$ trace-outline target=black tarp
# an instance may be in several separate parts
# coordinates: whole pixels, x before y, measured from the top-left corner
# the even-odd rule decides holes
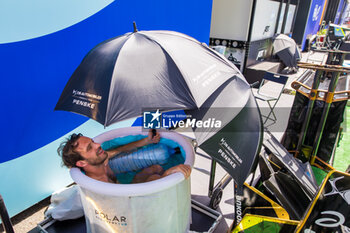
[[[317,156],[323,160],[323,161],[328,162],[332,153],[337,137],[338,132],[340,128],[340,124],[342,123],[344,111],[347,101],[341,101],[337,102],[332,102],[327,119],[318,151]],[[309,100],[308,98],[297,92],[295,97],[287,127],[283,138],[282,143],[286,149],[292,151],[296,149],[301,132],[302,126],[305,120],[305,117]],[[324,101],[316,100],[313,108],[312,115],[306,136],[305,140],[304,145],[312,147],[316,136],[318,124],[320,121],[324,104]],[[304,154],[301,158],[308,160],[310,154]]]

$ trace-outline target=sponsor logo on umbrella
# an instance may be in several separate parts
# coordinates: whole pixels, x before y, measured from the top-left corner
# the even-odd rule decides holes
[[[86,92],[74,89],[73,88],[72,95],[72,103],[76,105],[78,105],[92,109],[94,109],[96,105],[96,103],[100,103],[102,96]]]

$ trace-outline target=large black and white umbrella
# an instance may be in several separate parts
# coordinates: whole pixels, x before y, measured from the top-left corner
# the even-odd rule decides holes
[[[183,34],[171,31],[136,31],[100,43],[88,53],[71,77],[63,91],[55,109],[69,111],[81,114],[93,119],[106,126],[125,119],[140,116],[144,109],[164,111],[178,109],[191,110],[191,114],[198,119],[204,119],[211,117],[222,122],[221,126],[217,128],[213,127],[203,130],[195,129],[196,136],[200,146],[222,165],[231,176],[242,184],[246,177],[259,150],[261,142],[261,121],[257,106],[251,93],[249,85],[235,66],[221,55],[193,38]]]
[[[65,88],[56,106],[55,110],[66,110],[82,114],[97,121],[105,126],[141,114],[144,107],[157,108],[161,110],[170,109],[196,108],[202,105],[207,98],[223,83],[236,75],[236,78],[243,78],[235,68],[226,60],[211,49],[192,38],[180,33],[168,31],[139,31],[141,32],[130,33],[102,42],[90,51],[73,74]]]

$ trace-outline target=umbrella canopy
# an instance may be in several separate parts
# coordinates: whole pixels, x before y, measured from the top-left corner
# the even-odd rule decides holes
[[[62,93],[55,109],[75,112],[89,117],[107,126],[118,121],[141,115],[144,109],[151,110],[167,111],[175,109],[185,109],[192,117],[198,120],[214,119],[222,121],[220,127],[196,128],[195,133],[199,146],[220,163],[238,184],[243,184],[260,149],[262,128],[260,114],[249,85],[237,68],[223,56],[192,38],[180,33],[169,31],[141,31],[123,35],[103,42],[90,51],[73,74]]]
[[[151,108],[158,108],[159,110],[196,108],[201,106],[208,97],[220,86],[230,78],[239,73],[237,69],[219,54],[189,36],[180,33],[169,31],[141,31],[130,33],[102,42],[90,51],[73,74],[62,93],[55,109],[75,112],[84,115],[97,121],[106,126],[121,120],[140,115],[144,107]],[[239,74],[237,78],[244,79]]]
[[[282,61],[286,66],[291,67],[297,67],[297,62],[301,57],[299,49],[297,45],[293,39],[283,34],[278,34],[280,35],[275,36],[273,44],[274,52]]]
[[[193,118],[206,121],[210,119],[220,119],[222,123],[221,127],[215,128],[195,128],[194,131],[199,147],[205,151],[219,163],[233,178],[241,188],[250,172],[255,166],[255,157],[259,152],[263,137],[263,131],[260,113],[256,105],[256,101],[248,85],[239,79],[233,79],[221,86],[203,105],[200,109],[184,111]]]

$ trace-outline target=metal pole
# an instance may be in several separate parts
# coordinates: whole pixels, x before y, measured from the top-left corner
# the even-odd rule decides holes
[[[328,91],[325,97],[325,103],[321,117],[321,119],[317,129],[316,136],[314,141],[313,148],[312,157],[310,163],[314,165],[315,158],[317,154],[325,125],[329,111],[332,101],[333,103],[334,92],[341,72],[339,71],[337,72],[333,72],[332,75],[332,79],[328,89]]]
[[[1,195],[0,196],[0,215],[3,227],[4,227],[6,233],[14,233],[14,230],[12,225],[11,220],[9,216],[3,199]]]
[[[281,14],[282,6],[284,2],[284,0],[281,0],[280,5],[279,3],[279,8],[277,16],[275,28],[275,32],[274,33],[276,34],[278,30],[279,23],[279,19]]]
[[[297,14],[299,8],[300,0],[298,0],[297,3],[293,18],[291,29],[292,31],[292,35],[293,35],[295,23]]]
[[[214,187],[215,178],[216,168],[216,161],[213,159],[212,158],[211,164],[210,177],[209,184],[208,193],[208,197],[212,197],[212,195]]]
[[[230,176],[227,172],[226,175],[223,176],[219,182],[215,185],[214,190],[219,189],[219,188],[224,189],[229,183],[232,179],[231,174]]]
[[[248,58],[250,47],[251,40],[253,28],[254,22],[255,11],[257,2],[257,0],[253,0],[252,7],[252,11],[250,17],[250,21],[248,35],[247,41],[244,61],[243,68],[243,73],[246,73],[245,68],[246,70]]]
[[[281,30],[281,34],[284,34],[286,22],[287,20],[290,3],[290,0],[288,0],[286,4],[284,15],[282,26]]]
[[[328,55],[325,65],[326,64],[332,65],[333,61],[334,63],[334,59],[335,53],[333,52],[329,52]]]
[[[334,20],[336,16],[337,10],[340,0],[333,0],[335,1],[330,1],[333,3],[330,8],[329,13],[330,11],[329,18],[328,20],[333,22],[333,20]]]
[[[332,72],[332,79],[330,84],[328,90],[325,101],[325,103],[321,117],[321,118],[317,131],[316,136],[314,141],[313,150],[311,161],[311,164],[313,164],[317,155],[317,154],[325,125],[331,104],[333,101],[334,92],[336,88],[339,77],[341,73],[340,71],[336,72]],[[342,65],[344,61],[346,54],[346,53],[339,51],[331,51],[327,60],[327,64],[336,65]]]
[[[318,93],[317,93],[321,78],[323,75],[324,71],[320,70],[317,70],[315,74],[315,78],[313,83],[312,88],[310,91],[309,98],[305,120],[302,126],[301,133],[300,131],[300,136],[298,142],[296,152],[297,154],[301,152],[301,148],[305,140],[310,121],[311,120],[313,107],[317,97]]]
[[[338,65],[342,66],[345,59],[345,57],[347,53],[343,51],[331,51],[330,50],[329,55],[327,58],[326,64],[333,65]]]
[[[334,22],[339,25],[341,22],[342,17],[344,12],[345,4],[345,0],[342,5],[339,17],[337,22]]]

